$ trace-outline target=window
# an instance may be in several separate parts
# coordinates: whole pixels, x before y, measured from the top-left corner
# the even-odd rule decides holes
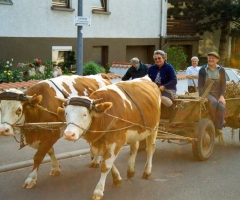
[[[52,61],[54,65],[58,65],[66,60],[67,56],[68,58],[69,51],[72,51],[72,46],[53,46],[52,49]]]
[[[69,2],[69,0],[52,0],[52,6],[56,7],[69,8],[70,7]]]
[[[0,3],[7,4],[12,4],[12,0],[0,0]]]
[[[101,11],[106,12],[107,10],[107,0],[93,0],[93,10],[97,11]]]

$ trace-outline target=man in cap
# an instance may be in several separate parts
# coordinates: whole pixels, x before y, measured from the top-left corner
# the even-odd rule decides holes
[[[123,82],[124,81],[131,79],[139,78],[145,76],[147,73],[148,67],[136,57],[135,57],[131,59],[130,62],[132,66],[130,67],[122,78]]]
[[[198,84],[199,96],[201,96],[204,92],[207,87],[213,79],[214,83],[210,91],[207,95],[205,100],[208,101],[209,109],[209,113],[214,124],[215,128],[216,137],[219,137],[219,140],[221,144],[225,145],[225,143],[223,139],[223,134],[222,130],[224,122],[225,115],[226,113],[225,104],[226,104],[225,100],[224,95],[226,91],[226,80],[225,69],[221,66],[217,64],[220,58],[220,56],[215,52],[209,52],[207,55],[208,64],[202,66],[199,72],[198,80]]]

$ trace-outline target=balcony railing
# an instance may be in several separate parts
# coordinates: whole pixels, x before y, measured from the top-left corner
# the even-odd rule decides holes
[[[193,21],[187,20],[183,20],[167,19],[167,35],[178,35],[191,36],[195,36],[197,32],[196,29],[196,23]]]

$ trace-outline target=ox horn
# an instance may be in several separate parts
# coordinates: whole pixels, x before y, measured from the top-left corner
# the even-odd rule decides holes
[[[30,96],[26,95],[26,98],[29,100],[36,96],[36,94],[32,95],[34,96]]]
[[[93,100],[93,103],[96,104],[100,102],[103,98],[99,98],[101,99],[97,99]]]
[[[68,102],[67,101],[67,99],[62,98],[55,96],[55,98],[56,98],[64,103]]]

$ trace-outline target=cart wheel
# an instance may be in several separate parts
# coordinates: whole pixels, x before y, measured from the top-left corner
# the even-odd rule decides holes
[[[240,141],[240,128],[239,130],[239,143]]]
[[[193,154],[196,159],[201,161],[206,160],[211,156],[214,147],[215,135],[215,129],[212,121],[208,119],[204,118],[199,121],[196,126],[194,132],[195,137],[199,140],[198,141],[194,141],[193,145],[192,143],[192,148]]]

